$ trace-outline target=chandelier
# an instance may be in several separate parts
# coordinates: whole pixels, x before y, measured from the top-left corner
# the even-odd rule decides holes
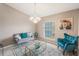
[[[36,13],[37,8],[36,7],[36,3],[34,3],[34,11],[35,15],[31,17],[30,16],[30,20],[34,23],[38,23],[41,19],[41,18],[37,16],[37,11]]]

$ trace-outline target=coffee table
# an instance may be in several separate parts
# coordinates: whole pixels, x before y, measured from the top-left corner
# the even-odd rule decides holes
[[[31,49],[32,55],[37,56],[40,54],[41,54],[46,50],[47,46],[45,42],[39,41],[35,41],[34,44],[29,47],[30,51]]]

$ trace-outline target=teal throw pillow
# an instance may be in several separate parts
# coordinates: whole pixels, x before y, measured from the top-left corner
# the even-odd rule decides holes
[[[28,37],[27,33],[21,33],[20,35],[22,39],[27,38]]]

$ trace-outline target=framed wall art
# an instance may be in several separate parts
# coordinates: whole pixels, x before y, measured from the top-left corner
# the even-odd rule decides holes
[[[64,18],[60,19],[60,28],[59,26],[60,30],[66,29],[67,30],[71,30],[73,26],[73,19],[71,18]]]

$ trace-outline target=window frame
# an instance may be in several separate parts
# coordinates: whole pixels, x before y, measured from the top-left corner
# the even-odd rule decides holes
[[[44,26],[44,38],[47,39],[52,39],[52,36],[54,37],[56,37],[52,35],[54,34],[55,34],[55,22],[51,21],[45,21]],[[51,37],[46,37],[45,31],[47,30],[45,30],[46,28],[45,29],[46,23],[52,23],[52,25],[51,25],[47,25],[51,27],[52,26],[52,30],[49,31],[52,31]],[[49,28],[49,27],[48,26],[48,28]],[[53,28],[54,28],[54,29],[53,30]]]

